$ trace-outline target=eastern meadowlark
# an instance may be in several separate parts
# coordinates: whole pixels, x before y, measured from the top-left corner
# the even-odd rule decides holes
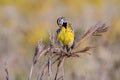
[[[71,25],[65,17],[61,17],[57,19],[57,23],[59,27],[60,28],[56,31],[57,33],[57,38],[58,40],[62,45],[64,49],[66,48],[68,54],[72,53],[71,52],[72,47],[73,49],[74,43],[74,31]]]

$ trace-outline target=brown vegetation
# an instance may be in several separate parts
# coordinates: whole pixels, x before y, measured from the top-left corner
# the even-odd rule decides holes
[[[64,80],[64,73],[62,73],[62,74],[58,76],[59,72],[60,69],[63,68],[64,61],[66,58],[75,57],[79,58],[80,57],[80,53],[89,53],[88,51],[93,48],[94,48],[96,47],[88,46],[84,48],[79,50],[79,49],[76,48],[80,45],[81,42],[90,37],[95,36],[102,36],[102,33],[106,32],[108,29],[110,27],[105,24],[101,24],[103,25],[95,25],[95,26],[90,28],[80,39],[77,43],[76,41],[75,49],[74,47],[73,50],[72,50],[70,55],[66,54],[68,53],[64,51],[66,50],[64,50],[56,44],[54,39],[54,35],[50,33],[49,35],[49,39],[50,43],[49,47],[46,48],[48,49],[44,48],[44,44],[43,46],[42,41],[38,41],[38,43],[35,49],[35,53],[33,58],[33,62],[31,66],[31,70],[29,75],[28,80],[32,79],[31,78],[34,67],[38,60],[40,60],[40,57],[44,56],[43,55],[48,57],[48,61],[44,64],[43,63],[44,67],[40,69],[43,71],[39,72],[42,74],[38,75],[38,76],[37,80],[44,80],[43,77],[46,73],[47,71],[48,75],[48,80],[51,80],[53,76],[54,76],[54,80]],[[53,73],[51,69],[52,69],[52,66],[56,63],[57,63],[56,67],[57,67],[55,74],[53,75],[51,74]]]

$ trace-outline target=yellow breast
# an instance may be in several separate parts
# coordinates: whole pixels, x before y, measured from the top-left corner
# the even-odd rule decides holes
[[[60,31],[57,36],[58,40],[61,42],[62,42],[63,45],[69,45],[74,39],[74,32],[70,29],[72,28],[66,27],[68,28],[62,27]]]

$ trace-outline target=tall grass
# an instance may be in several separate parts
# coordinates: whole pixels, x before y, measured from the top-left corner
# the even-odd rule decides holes
[[[35,49],[35,53],[33,57],[33,61],[32,63],[30,72],[27,80],[31,80],[32,75],[34,68],[34,67],[44,54],[45,57],[46,55],[48,59],[46,63],[45,61],[43,65],[44,65],[44,67],[39,69],[41,69],[41,71],[40,73],[42,74],[38,74],[37,79],[38,80],[45,80],[43,77],[47,74],[48,78],[47,80],[53,80],[51,79],[58,80],[64,80],[64,67],[63,69],[64,63],[64,62],[67,58],[74,57],[79,58],[82,52],[83,53],[91,53],[90,50],[91,49],[95,48],[95,45],[94,47],[92,46],[88,46],[82,49],[78,49],[80,48],[78,46],[84,41],[86,40],[84,39],[87,39],[93,36],[102,36],[102,33],[107,32],[109,28],[110,27],[105,24],[100,24],[102,25],[97,24],[86,31],[86,34],[85,32],[81,38],[80,38],[78,42],[76,42],[75,46],[71,52],[70,56],[69,54],[68,56],[67,52],[60,47],[55,43],[54,35],[50,33],[49,34],[49,38],[50,44],[46,49],[42,43],[42,41],[38,41],[38,43]],[[56,66],[56,70],[55,67],[53,70],[53,65]],[[63,70],[63,72],[60,74],[61,71],[59,70]],[[54,70],[55,72],[52,71]]]

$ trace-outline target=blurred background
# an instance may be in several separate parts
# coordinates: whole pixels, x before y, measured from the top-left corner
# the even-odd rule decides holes
[[[42,39],[44,44],[47,45],[48,43],[48,31],[52,31],[55,35],[56,32],[55,32],[58,27],[56,23],[57,18],[63,16],[64,16],[71,22],[74,27],[76,34],[76,38],[78,38],[89,28],[93,26],[99,22],[106,23],[106,24],[111,26],[110,30],[101,37],[94,37],[91,39],[85,41],[82,45],[83,46],[92,45],[96,46],[96,48],[91,55],[81,55],[81,58],[77,59],[75,58],[71,58],[65,61],[65,66],[64,64],[65,72],[65,80],[120,80],[120,26],[120,0],[0,0],[0,80],[5,80],[4,64],[7,63],[8,70],[9,72],[10,80],[26,80],[29,73],[32,60],[34,53],[34,48],[38,40]]]

